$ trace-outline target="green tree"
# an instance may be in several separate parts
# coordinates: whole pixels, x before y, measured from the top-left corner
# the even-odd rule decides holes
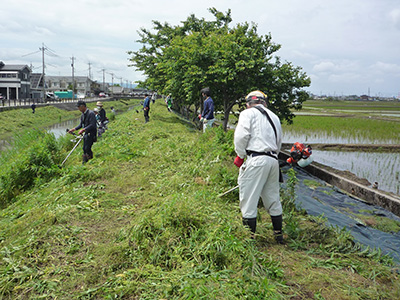
[[[231,28],[228,26],[232,21],[230,9],[225,15],[213,8],[208,10],[216,17],[214,21],[199,19],[192,15],[179,26],[172,26],[154,21],[153,32],[142,28],[139,33],[141,38],[138,42],[143,44],[142,48],[136,52],[130,51],[132,65],[145,74],[146,78],[140,85],[164,93],[172,93],[175,99],[174,104],[187,111],[194,107],[193,118],[202,102],[199,98],[201,88],[206,86],[210,87],[216,110],[224,110],[224,128],[227,128],[230,113],[235,104],[242,106],[244,102],[244,96],[249,92],[256,89],[263,90],[268,96],[270,109],[277,113],[281,119],[291,123],[294,116],[290,109],[292,102],[296,100],[300,105],[296,105],[294,109],[300,109],[302,104],[310,96],[302,89],[310,85],[310,80],[300,67],[295,67],[289,62],[282,63],[279,57],[273,55],[282,47],[272,42],[271,34],[258,36],[256,24],[243,23]]]

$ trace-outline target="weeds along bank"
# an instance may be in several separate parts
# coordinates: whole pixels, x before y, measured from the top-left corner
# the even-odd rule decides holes
[[[34,114],[31,109],[17,109],[0,112],[0,139],[4,139],[12,136],[16,134],[19,135],[28,129],[33,128],[44,128],[45,126],[49,126],[55,123],[77,118],[79,117],[80,113],[79,111],[67,111],[50,106],[37,107]]]
[[[217,128],[203,135],[167,111],[163,104],[157,103],[151,107],[149,123],[145,124],[143,115],[133,110],[118,116],[109,125],[109,129],[93,147],[94,159],[84,166],[80,164],[81,150],[74,152],[62,170],[56,167],[72,146],[68,139],[59,141],[33,133],[27,144],[39,144],[41,156],[35,160],[30,155],[9,157],[6,165],[24,165],[20,160],[29,161],[35,180],[28,186],[17,191],[0,213],[0,298],[7,299],[51,298],[64,299],[201,299],[308,299],[395,299],[400,297],[398,275],[389,258],[380,256],[378,251],[361,251],[346,232],[325,227],[322,219],[310,218],[296,209],[293,203],[296,182],[295,173],[291,174],[287,189],[282,190],[284,209],[284,226],[287,242],[284,246],[275,245],[269,218],[262,210],[258,234],[254,242],[242,224],[236,191],[222,198],[217,198],[220,193],[236,185],[237,169],[233,164],[233,132],[225,133]],[[46,156],[48,149],[54,149],[50,157]],[[45,173],[42,169],[49,169],[54,173]]]
[[[57,108],[50,105],[48,106],[40,106],[35,109],[35,113],[32,113],[32,109],[14,109],[0,112],[0,140],[16,135],[20,135],[28,129],[40,128],[44,128],[51,125],[65,121],[79,118],[81,113],[77,109],[74,111],[69,111]],[[128,107],[138,104],[140,100],[130,100],[120,100],[104,102],[104,107],[110,116],[110,107],[112,106],[117,110],[121,110],[125,111]],[[88,103],[88,108],[92,109],[96,107],[96,102]]]

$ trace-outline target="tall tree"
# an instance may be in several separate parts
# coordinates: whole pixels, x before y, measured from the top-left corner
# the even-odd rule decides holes
[[[147,76],[142,85],[166,93],[172,93],[175,99],[174,104],[187,108],[194,105],[196,111],[201,104],[199,97],[201,88],[206,86],[210,87],[216,110],[224,110],[224,128],[227,128],[230,113],[235,104],[243,104],[245,95],[252,90],[259,89],[268,95],[269,102],[268,106],[283,120],[291,123],[294,116],[290,109],[294,100],[301,104],[296,104],[296,110],[300,108],[302,103],[308,98],[308,94],[302,89],[310,85],[310,80],[300,67],[295,67],[289,62],[282,63],[279,57],[273,55],[282,47],[272,42],[270,33],[259,37],[256,24],[243,23],[231,28],[228,26],[232,21],[230,9],[225,15],[213,8],[208,10],[215,16],[215,21],[207,21],[191,15],[180,25],[175,27],[155,21],[153,31],[143,29],[139,32],[143,46],[138,52],[129,51],[133,65]]]

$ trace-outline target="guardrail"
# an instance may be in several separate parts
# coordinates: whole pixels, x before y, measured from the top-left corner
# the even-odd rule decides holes
[[[54,105],[66,103],[76,103],[79,99],[75,98],[75,99],[70,98],[62,99],[55,100],[49,99],[45,102],[41,99],[28,98],[26,99],[0,99],[0,111],[21,108],[30,108],[32,104],[35,104],[37,107],[49,105]],[[108,101],[113,99],[109,97],[93,97],[91,98],[87,98],[81,99],[86,102],[103,101]]]
[[[1,99],[0,102],[0,107],[16,107],[29,106],[33,104],[46,104],[68,102],[75,102],[79,99],[61,99],[55,100],[49,99],[45,101],[47,102],[43,102],[43,99],[40,99],[28,98],[26,99]]]

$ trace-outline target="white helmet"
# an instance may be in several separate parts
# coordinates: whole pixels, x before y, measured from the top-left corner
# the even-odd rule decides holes
[[[250,92],[246,97],[246,102],[255,101],[266,101],[267,99],[267,95],[261,91],[257,90]]]

